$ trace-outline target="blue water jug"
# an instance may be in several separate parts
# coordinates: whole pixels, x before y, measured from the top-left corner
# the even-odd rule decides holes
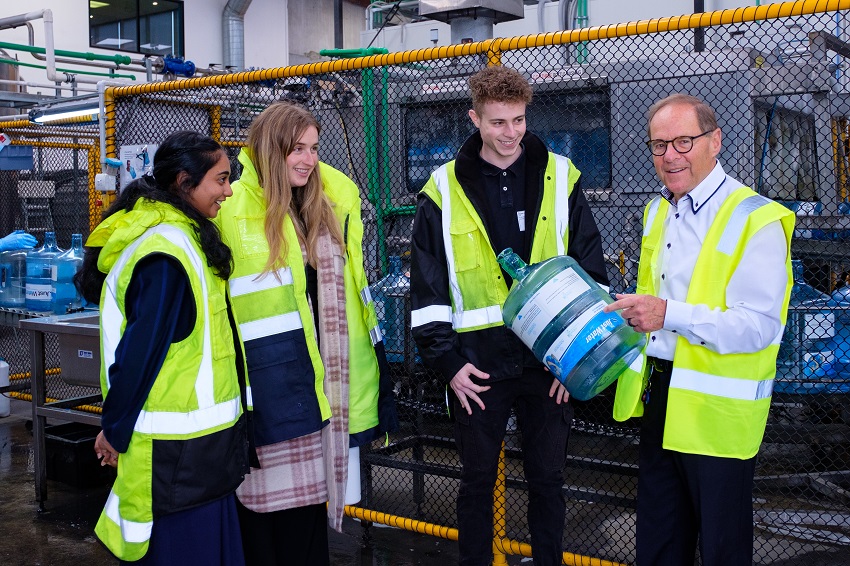
[[[25,305],[25,285],[26,263],[27,252],[24,248],[19,250],[10,250],[0,253],[0,307],[19,309],[23,309]]]
[[[775,392],[800,394],[817,392],[819,388],[816,380],[832,370],[834,355],[830,343],[835,335],[835,315],[830,306],[830,296],[814,288],[805,281],[802,261],[792,260],[793,285],[790,296],[787,320],[777,359],[777,379],[774,386]]]
[[[25,301],[25,309],[32,311],[47,312],[51,310],[52,281],[52,260],[63,251],[56,245],[55,232],[45,232],[44,246],[28,251],[26,260]]]
[[[555,377],[561,381],[572,396],[580,400],[590,399],[607,387],[638,357],[645,342],[645,335],[634,331],[617,312],[606,313],[601,310],[614,300],[569,256],[557,256],[532,265],[527,264],[509,248],[499,254],[498,260],[502,267],[515,280],[502,309],[504,323],[531,349],[537,359],[544,363]]]
[[[74,284],[73,279],[76,273],[82,265],[84,253],[81,234],[72,234],[72,247],[54,258],[51,273],[52,284],[51,309],[56,314],[65,314],[72,310],[82,306],[81,298]]]
[[[389,267],[387,275],[372,285],[370,291],[374,301],[377,315],[383,336],[387,359],[391,362],[402,362],[404,358],[405,334],[404,330],[405,314],[405,304],[410,288],[410,279],[403,271],[401,258],[397,256],[389,256]]]

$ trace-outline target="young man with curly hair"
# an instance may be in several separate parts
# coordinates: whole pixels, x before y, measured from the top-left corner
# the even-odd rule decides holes
[[[463,469],[456,511],[458,515],[460,565],[487,565],[492,561],[493,497],[499,453],[513,406],[521,430],[524,471],[528,486],[528,521],[535,565],[561,565],[565,502],[562,489],[568,439],[573,413],[567,392],[502,321],[501,309],[512,281],[495,260],[503,249],[511,247],[528,264],[566,253],[573,258],[600,284],[607,285],[600,234],[578,183],[580,173],[568,158],[550,153],[541,139],[526,130],[526,109],[532,98],[531,86],[518,71],[504,67],[488,67],[468,79],[473,99],[469,117],[478,130],[465,141],[455,159],[435,170],[419,195],[413,231],[411,283],[413,335],[425,363],[439,372],[452,392],[449,396],[456,416],[455,433]]]

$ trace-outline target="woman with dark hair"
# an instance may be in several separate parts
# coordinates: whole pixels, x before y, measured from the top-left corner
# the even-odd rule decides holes
[[[349,455],[395,426],[394,403],[380,333],[363,266],[361,204],[358,188],[346,175],[318,160],[319,124],[308,110],[290,103],[276,103],[268,107],[254,120],[239,159],[244,168],[233,193],[216,220],[234,253],[234,271],[229,281],[235,316],[244,340],[253,407],[253,434],[261,468],[252,472],[237,491],[239,518],[248,565],[320,566],[329,564],[327,525],[341,531]]]
[[[225,283],[232,270],[232,255],[211,220],[230,194],[230,166],[226,153],[216,141],[199,133],[183,131],[168,135],[154,155],[153,175],[145,175],[127,186],[89,238],[83,266],[76,281],[85,299],[100,303],[101,351],[101,383],[104,395],[102,429],[94,448],[103,465],[118,466],[117,478],[95,529],[98,538],[123,562],[154,564],[240,565],[244,561],[233,493],[247,471],[247,436],[242,404],[245,370],[241,343],[232,325]]]

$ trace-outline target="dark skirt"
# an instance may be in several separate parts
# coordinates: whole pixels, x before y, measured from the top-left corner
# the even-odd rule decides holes
[[[245,562],[250,566],[329,566],[327,507],[325,503],[265,513],[252,512],[237,501],[237,505],[245,552]]]
[[[148,552],[140,561],[120,563],[135,566],[172,566],[176,564],[183,566],[244,566],[244,558],[236,506],[236,499],[234,493],[225,497],[204,505],[158,518],[154,522]]]

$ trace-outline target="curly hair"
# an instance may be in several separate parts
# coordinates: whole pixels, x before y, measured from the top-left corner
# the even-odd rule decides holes
[[[532,98],[532,90],[526,78],[517,71],[509,67],[493,66],[481,70],[469,78],[469,85],[472,97],[473,109],[480,114],[482,106],[489,102],[515,103],[517,102],[530,103]]]

